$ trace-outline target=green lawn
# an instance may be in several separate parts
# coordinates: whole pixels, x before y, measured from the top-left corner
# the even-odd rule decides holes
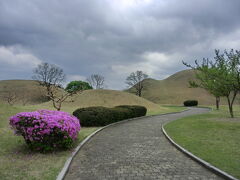
[[[0,179],[3,180],[7,179],[11,180],[34,179],[44,179],[49,180],[56,179],[57,175],[63,166],[66,160],[71,154],[72,150],[43,154],[29,151],[22,137],[14,135],[8,124],[9,117],[17,113],[17,112],[33,110],[33,108],[27,109],[24,107],[12,107],[5,105],[0,104],[0,166]],[[76,141],[75,146],[87,136],[98,128],[82,128],[80,131],[77,142]]]
[[[161,105],[161,108],[157,111],[149,111],[148,110],[147,115],[155,115],[167,113],[176,112],[180,112],[187,109],[186,107],[181,106],[165,105]]]
[[[228,114],[227,107],[221,107],[220,111],[213,110],[211,113],[200,115],[196,115],[180,119],[167,124],[165,128],[167,132],[173,139],[176,142],[194,154],[217,167],[221,169],[238,178],[240,178],[240,115],[239,110],[240,108],[236,106],[235,109],[239,112],[235,112],[236,118],[231,119]]]
[[[43,154],[29,151],[22,137],[14,135],[12,130],[9,125],[9,117],[19,112],[26,111],[33,111],[37,109],[46,108],[39,105],[35,106],[18,106],[14,107],[7,105],[0,104],[0,179],[3,180],[7,179],[12,180],[24,179],[28,180],[32,179],[36,180],[39,179],[50,180],[55,179],[58,174],[63,166],[66,160],[71,154],[72,150]],[[81,141],[90,134],[98,128],[82,128],[80,131],[77,142],[75,144],[76,147],[79,143]],[[160,111],[156,112],[151,112],[152,114],[156,114],[170,112],[174,112],[179,111],[185,109],[181,107],[172,107],[168,106],[163,108],[159,106]],[[65,111],[71,112],[72,108],[65,107]]]

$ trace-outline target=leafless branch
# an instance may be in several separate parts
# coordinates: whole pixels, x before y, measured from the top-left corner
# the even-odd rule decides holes
[[[92,74],[88,79],[87,77],[87,82],[93,87],[96,89],[103,89],[104,87],[104,83],[105,79],[102,75],[96,74]]]
[[[132,72],[126,79],[126,85],[127,83],[130,87],[134,87],[136,90],[136,96],[137,94],[140,98],[142,94],[142,89],[144,88],[143,81],[144,79],[148,78],[148,75],[144,73],[141,71],[135,71],[137,72]]]

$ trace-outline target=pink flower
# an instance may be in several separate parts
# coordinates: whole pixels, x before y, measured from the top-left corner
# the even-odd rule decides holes
[[[59,133],[63,134],[62,138],[70,138],[74,141],[77,137],[81,127],[78,119],[68,113],[60,111],[42,110],[37,110],[39,111],[29,112],[22,112],[15,115],[10,118],[10,124],[13,128],[15,132],[22,135],[26,141],[37,142],[43,142],[48,138],[56,135],[56,137],[62,137],[56,134],[60,134]],[[52,147],[53,146],[58,146],[53,142]]]

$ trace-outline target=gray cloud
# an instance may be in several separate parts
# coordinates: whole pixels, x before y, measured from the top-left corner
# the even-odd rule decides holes
[[[239,48],[240,42],[240,24],[239,20],[240,14],[240,0],[232,0],[228,1],[224,0],[199,0],[193,1],[185,0],[181,1],[175,0],[94,0],[87,1],[77,0],[72,1],[56,0],[46,1],[48,0],[17,0],[13,1],[3,0],[0,3],[0,46],[11,52],[14,47],[21,47],[23,52],[19,53],[12,53],[16,59],[11,61],[15,62],[19,61],[19,54],[29,54],[28,59],[32,59],[58,64],[69,76],[69,80],[79,77],[86,77],[93,73],[98,73],[103,74],[106,78],[109,88],[121,89],[125,87],[124,81],[128,73],[135,70],[140,69],[147,72],[154,78],[162,78],[175,72],[186,68],[180,63],[183,59],[189,62],[204,57],[211,57],[215,48],[225,49],[234,48]],[[0,54],[1,63],[0,72],[0,79],[8,79],[14,76],[25,78],[31,78],[31,71],[20,67],[17,71],[12,71],[13,65],[7,63],[5,54]],[[28,68],[32,68],[31,62]]]

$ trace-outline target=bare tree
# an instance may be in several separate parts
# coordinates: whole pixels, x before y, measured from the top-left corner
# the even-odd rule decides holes
[[[14,103],[18,100],[18,96],[17,96],[16,92],[12,91],[11,91],[7,92],[7,93],[3,95],[3,99],[6,101],[7,101],[8,104],[12,106],[13,104],[14,106]]]
[[[11,106],[15,104],[18,99],[18,96],[15,90],[6,86],[4,87],[3,88],[3,95],[2,93],[1,98],[4,102],[5,100],[10,106],[11,104]]]
[[[65,79],[65,75],[62,69],[56,66],[56,65],[45,63],[40,63],[37,68],[35,68],[33,72],[34,74],[33,79],[38,81],[40,85],[46,88],[47,95],[50,100],[52,101],[53,105],[53,107],[59,111],[61,110],[62,103],[68,99],[72,95],[77,93],[76,91],[70,92],[65,91],[62,87],[62,83],[63,83]]]
[[[88,79],[87,77],[87,81],[93,88],[98,89],[103,89],[104,87],[104,83],[105,79],[102,75],[96,74],[92,74]]]
[[[133,72],[126,78],[126,84],[127,84],[131,87],[135,88],[136,90],[136,96],[137,94],[140,98],[142,94],[142,89],[144,88],[143,81],[144,79],[148,78],[148,75],[144,73],[143,72],[138,70],[139,71]]]

